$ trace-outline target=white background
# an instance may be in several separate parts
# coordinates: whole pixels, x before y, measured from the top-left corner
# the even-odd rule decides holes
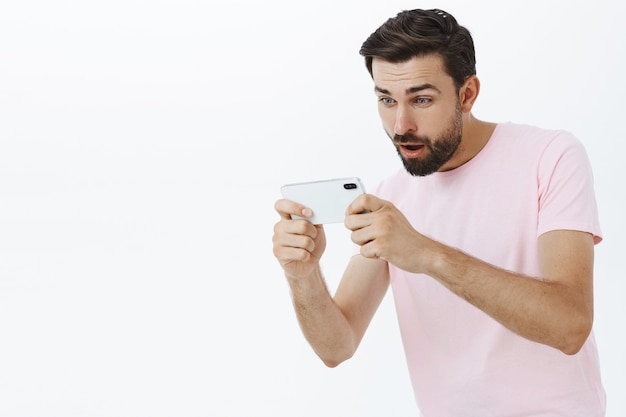
[[[483,88],[473,114],[489,121],[512,121],[570,130],[586,144],[593,166],[605,240],[596,248],[596,328],[610,417],[626,416],[626,304],[623,300],[626,202],[624,180],[625,2],[603,0],[583,1],[468,2],[366,1],[355,2],[223,1],[161,0],[56,1],[3,0],[0,4],[0,416],[412,416],[417,415],[389,293],[355,357],[334,370],[325,368],[302,338],[293,314],[288,289],[271,251],[272,229],[277,217],[272,208],[282,183],[352,175],[360,176],[368,189],[400,165],[379,123],[371,81],[357,52],[363,40],[382,22],[402,9],[440,7],[454,14],[475,36],[479,77]],[[326,228],[330,240],[324,266],[329,286],[333,290],[352,250],[348,234],[338,225]]]

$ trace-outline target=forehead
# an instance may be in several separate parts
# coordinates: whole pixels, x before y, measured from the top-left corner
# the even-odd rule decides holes
[[[412,87],[428,84],[432,85],[442,91],[446,91],[454,87],[453,79],[445,72],[442,58],[437,55],[427,55],[425,56],[415,57],[407,61],[398,63],[394,63],[377,58],[374,58],[372,62],[372,76],[377,88],[387,90],[392,92],[401,90],[403,91]]]

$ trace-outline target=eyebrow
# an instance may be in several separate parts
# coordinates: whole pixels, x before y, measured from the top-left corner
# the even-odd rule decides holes
[[[432,89],[439,93],[441,93],[441,92],[438,88],[433,85],[429,83],[427,83],[420,85],[411,87],[406,89],[405,91],[405,95],[408,95],[416,93],[425,90]],[[378,92],[383,93],[381,94],[391,95],[390,91],[386,89],[376,86],[375,87],[375,91]]]

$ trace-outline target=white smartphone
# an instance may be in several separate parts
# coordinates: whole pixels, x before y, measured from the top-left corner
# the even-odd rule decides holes
[[[313,211],[313,216],[307,220],[314,224],[319,224],[340,223],[344,221],[346,211],[351,202],[359,195],[365,192],[363,185],[358,177],[349,177],[300,183],[288,184],[281,187],[281,191],[283,198],[303,204]],[[294,218],[302,218],[295,215]]]

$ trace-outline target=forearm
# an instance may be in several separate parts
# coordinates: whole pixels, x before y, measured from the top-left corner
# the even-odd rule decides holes
[[[538,277],[529,277],[501,269],[438,242],[418,232],[400,211],[392,203],[364,193],[350,205],[345,223],[352,232],[352,241],[361,246],[360,252],[363,257],[371,259],[381,259],[403,270],[413,273],[423,273],[430,276],[514,332],[528,339],[554,347],[568,354],[576,353],[588,339],[593,320],[593,278],[594,236],[588,232],[564,229],[552,230],[537,237]]]
[[[577,353],[590,332],[593,319],[593,310],[592,301],[578,287],[557,282],[532,278],[500,269],[454,249],[437,244],[439,246],[428,274],[432,276],[453,292],[477,307],[514,332],[528,339],[557,348],[568,354]]]
[[[305,337],[316,353],[328,367],[334,367],[354,355],[358,343],[349,322],[331,297],[318,267],[311,276],[306,278],[295,278],[287,276],[291,291],[293,303],[300,326]]]

